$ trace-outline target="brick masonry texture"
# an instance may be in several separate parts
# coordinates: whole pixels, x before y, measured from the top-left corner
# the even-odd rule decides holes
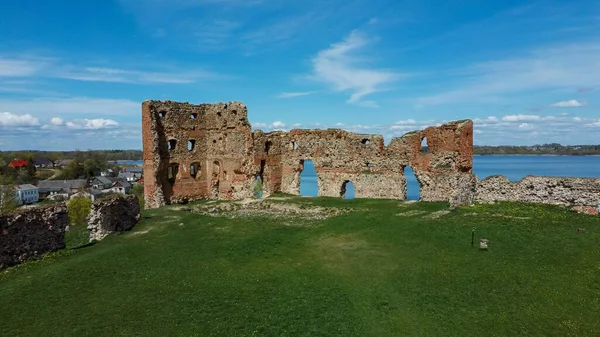
[[[144,101],[142,105],[142,126],[146,208],[157,208],[169,203],[207,199],[233,200],[252,197],[254,183],[258,176],[263,180],[263,197],[278,192],[299,195],[300,176],[306,160],[312,160],[317,171],[318,196],[343,197],[347,182],[353,182],[356,198],[383,198],[406,199],[406,181],[403,170],[410,166],[421,186],[421,201],[439,201],[460,200],[461,181],[472,181],[473,125],[471,120],[457,121],[419,131],[414,131],[393,139],[387,147],[381,135],[357,134],[338,129],[318,130],[298,130],[265,133],[259,130],[253,132],[248,121],[246,106],[239,102],[194,105],[169,101]],[[425,139],[429,150],[422,153],[421,142]]]
[[[259,176],[263,182],[263,197],[278,192],[300,195],[300,176],[306,160],[312,160],[317,171],[318,196],[344,197],[347,182],[353,182],[356,198],[388,198],[402,200],[406,199],[406,180],[404,173],[406,166],[412,169],[420,186],[420,201],[448,201],[452,208],[476,202],[513,201],[544,203],[572,206],[597,206],[600,202],[600,179],[588,178],[541,177],[529,176],[518,182],[510,182],[506,177],[498,176],[480,180],[472,173],[473,143],[473,122],[469,120],[454,121],[445,124],[407,133],[394,139],[386,146],[381,135],[357,134],[338,129],[277,131],[268,133],[258,130],[253,132],[248,121],[246,106],[239,102],[195,105],[170,101],[144,101],[142,105],[142,126],[146,208],[156,208],[167,204],[204,199],[234,200],[253,197],[253,184]],[[423,152],[421,143],[425,140],[428,150]]]

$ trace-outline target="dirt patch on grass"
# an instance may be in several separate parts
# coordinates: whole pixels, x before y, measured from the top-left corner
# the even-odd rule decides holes
[[[352,279],[361,279],[382,276],[392,271],[396,266],[394,262],[389,260],[389,253],[380,247],[372,244],[358,235],[353,233],[337,235],[326,235],[316,238],[308,248],[315,254],[317,259],[322,261],[323,266],[332,271],[338,274],[344,275]]]
[[[369,246],[366,240],[359,239],[353,234],[342,234],[344,235],[330,236],[324,236],[319,238],[316,243],[320,248],[327,250],[333,249],[336,250],[342,249],[343,250],[354,250],[367,248]]]
[[[450,210],[439,210],[441,211],[437,211],[424,216],[423,218],[430,219],[437,219],[450,213]]]
[[[228,202],[208,205],[204,204],[192,206],[175,208],[174,209],[197,213],[209,216],[233,218],[240,217],[257,216],[280,217],[290,218],[290,216],[302,218],[304,220],[321,220],[347,213],[350,209],[315,206],[281,202],[281,197],[277,201],[269,199],[247,199],[239,201]],[[302,221],[289,223],[291,225],[301,225]]]
[[[141,231],[132,232],[128,235],[131,237],[138,236],[146,234],[151,231],[151,228],[146,229]]]
[[[181,218],[180,216],[167,215],[167,216],[162,217],[166,220],[162,222],[165,223],[173,223],[178,222],[182,219]]]
[[[397,213],[396,216],[412,217],[429,213],[425,211],[415,210],[410,210],[405,212]]]

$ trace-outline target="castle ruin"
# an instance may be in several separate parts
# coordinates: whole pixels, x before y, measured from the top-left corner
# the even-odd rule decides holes
[[[406,182],[404,171],[406,167],[411,167],[420,185],[421,201],[447,201],[464,198],[461,193],[465,184],[472,184],[476,179],[472,173],[473,137],[473,125],[471,120],[457,121],[419,131],[414,131],[393,139],[386,147],[383,136],[351,133],[340,129],[279,131],[267,133],[257,130],[253,132],[247,117],[247,108],[240,102],[195,105],[168,101],[146,101],[142,103],[143,150],[146,208],[156,208],[170,203],[203,199],[219,199],[232,200],[252,197],[254,183],[258,177],[262,180],[264,197],[277,192],[299,195],[301,174],[306,160],[312,160],[316,170],[319,196],[344,197],[347,182],[353,182],[356,198],[381,198],[406,199]],[[421,144],[425,139],[428,151],[423,152]]]

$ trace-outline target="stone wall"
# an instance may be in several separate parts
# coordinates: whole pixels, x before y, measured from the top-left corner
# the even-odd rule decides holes
[[[477,182],[475,196],[474,200],[478,202],[511,201],[541,203],[571,206],[588,206],[597,207],[600,203],[600,179],[596,178],[542,177],[544,176],[528,176],[517,182],[511,182],[504,176],[493,176]]]
[[[52,252],[64,248],[65,244],[64,238],[65,234],[65,229],[68,224],[67,208],[65,204],[59,204],[50,206],[21,210],[11,214],[0,216],[0,269],[20,263],[31,257],[38,256],[48,252]]]
[[[350,182],[355,186],[355,196],[359,198],[383,198],[406,199],[405,167],[411,167],[421,186],[421,201],[447,201],[458,193],[459,181],[471,179],[472,161],[473,124],[470,120],[458,121],[409,133],[394,139],[386,146],[381,135],[357,134],[338,129],[318,130],[296,130],[266,133],[259,130],[252,132],[248,120],[246,107],[240,102],[195,105],[166,101],[144,101],[142,105],[142,125],[146,208],[154,208],[175,202],[203,199],[241,199],[253,196],[253,185],[258,176],[263,180],[263,196],[278,192],[299,195],[301,175],[306,160],[313,160],[317,174],[319,196],[343,197],[346,185]],[[421,144],[425,140],[429,150],[423,153]]]
[[[140,219],[140,210],[138,197],[134,195],[118,195],[99,200],[92,204],[92,208],[88,217],[88,228],[90,235],[90,241],[94,240],[98,241],[113,233],[131,230]]]

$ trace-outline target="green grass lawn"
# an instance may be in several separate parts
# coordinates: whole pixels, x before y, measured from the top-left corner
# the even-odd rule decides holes
[[[275,202],[300,204],[302,209],[313,206],[349,208],[349,212],[323,220],[294,215],[282,216],[232,213],[228,216],[213,216],[177,210],[178,206],[143,212],[144,218],[131,232],[112,236],[97,244],[85,246],[85,227],[78,227],[68,233],[68,249],[0,273],[0,299],[1,335],[10,336],[165,336],[169,335],[188,336],[332,336],[598,336],[600,328],[600,217],[577,214],[560,207],[508,203],[464,208],[445,214],[448,205],[440,203],[406,203],[388,200],[344,200],[329,198],[295,198]],[[477,237],[491,240],[488,252],[471,247],[471,231],[475,227]]]

